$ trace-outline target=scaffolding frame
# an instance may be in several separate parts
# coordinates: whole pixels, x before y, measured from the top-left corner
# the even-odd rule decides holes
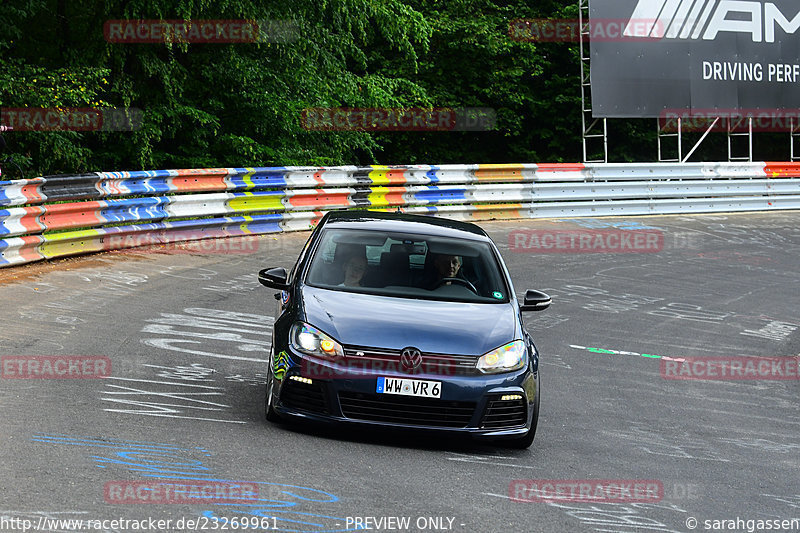
[[[727,124],[727,135],[728,161],[731,162],[737,161],[744,162],[753,162],[753,117],[747,117],[747,132],[739,132],[734,129],[733,125],[734,119],[729,117]],[[746,137],[747,139],[747,155],[741,156],[733,156],[733,138]]]
[[[683,157],[682,152],[682,118],[677,116],[677,132],[668,132],[664,130],[660,119],[657,119],[657,133],[658,155],[658,162],[681,162]],[[675,138],[677,142],[676,149],[677,157],[666,157],[664,154],[664,149],[663,144],[667,141],[665,140]]]
[[[589,16],[589,0],[579,0],[579,35],[580,49],[582,137],[583,159],[584,163],[608,163],[608,131],[606,118],[595,118],[592,113],[590,51],[588,44],[590,35]],[[600,153],[600,149],[595,146],[602,140],[602,159],[589,159],[590,154]],[[595,147],[593,152],[590,152],[590,143]]]
[[[714,121],[706,128],[702,135],[685,156],[683,154],[683,121],[681,117],[677,117],[677,132],[666,132],[662,127],[660,119],[657,119],[658,133],[658,158],[659,162],[669,162],[686,163],[693,154],[698,149],[720,121],[721,117],[715,117]],[[677,139],[677,144],[676,148],[677,154],[677,158],[673,158],[665,157],[663,145],[664,139],[673,137]],[[751,144],[751,157],[752,155],[752,142]]]

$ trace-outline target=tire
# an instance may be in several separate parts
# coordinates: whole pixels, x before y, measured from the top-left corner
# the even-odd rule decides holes
[[[275,411],[272,403],[273,389],[273,376],[271,368],[271,361],[270,364],[270,368],[268,371],[266,388],[265,393],[265,417],[267,421],[275,423],[280,421],[281,419],[280,415]]]
[[[531,426],[527,433],[519,437],[506,441],[505,442],[507,447],[519,449],[526,449],[530,447],[533,442],[538,424],[540,397],[540,380],[538,380],[537,386],[536,397],[534,403],[534,410],[531,423]]]

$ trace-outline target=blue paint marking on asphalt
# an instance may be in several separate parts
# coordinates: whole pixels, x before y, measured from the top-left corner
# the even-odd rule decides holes
[[[150,472],[142,475],[145,477],[154,477],[160,479],[171,479],[185,481],[203,481],[216,482],[228,484],[255,484],[267,486],[283,487],[291,490],[282,490],[281,493],[296,499],[309,502],[332,503],[339,501],[339,498],[331,493],[317,489],[299,486],[268,482],[264,482],[247,480],[236,480],[201,476],[196,474],[182,475],[168,475],[172,472]],[[269,502],[277,507],[292,507],[297,505],[297,503],[288,501],[263,499],[258,499],[253,501]],[[292,491],[294,489],[319,494],[323,496],[308,497],[304,496]],[[253,503],[255,504],[232,503],[220,505],[252,506],[264,506],[263,504]],[[324,499],[314,499],[316,498],[326,498]]]
[[[56,435],[32,435],[32,441],[41,443],[83,446],[95,448],[111,448],[110,457],[91,455],[100,468],[117,466],[142,475],[163,480],[199,481],[243,484],[247,483],[277,488],[277,492],[271,491],[268,498],[256,498],[253,503],[215,503],[226,508],[225,516],[235,512],[239,516],[270,517],[281,523],[280,531],[294,533],[329,533],[351,531],[362,528],[341,527],[346,519],[340,517],[306,512],[299,508],[304,502],[333,503],[340,501],[337,496],[328,492],[308,487],[268,482],[235,480],[217,478],[210,475],[210,470],[197,455],[208,457],[212,454],[204,448],[183,448],[168,444],[143,441],[128,441],[82,436]],[[216,516],[212,510],[202,511],[202,516],[213,520]],[[271,499],[276,494],[282,495],[280,499]],[[264,529],[249,527],[248,529]]]

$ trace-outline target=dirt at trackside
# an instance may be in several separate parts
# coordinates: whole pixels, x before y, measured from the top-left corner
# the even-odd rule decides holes
[[[103,266],[107,266],[110,262],[124,257],[128,260],[138,254],[132,253],[96,253],[86,255],[46,260],[25,264],[0,268],[0,286],[35,279],[45,274],[56,271],[66,271]],[[143,257],[141,253],[137,257]]]

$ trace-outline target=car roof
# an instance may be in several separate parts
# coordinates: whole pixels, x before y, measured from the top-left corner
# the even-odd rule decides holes
[[[477,240],[490,240],[488,236],[483,229],[474,224],[466,222],[435,217],[427,215],[413,215],[401,213],[363,210],[343,210],[328,212],[320,223],[320,225],[343,228],[400,232]]]

